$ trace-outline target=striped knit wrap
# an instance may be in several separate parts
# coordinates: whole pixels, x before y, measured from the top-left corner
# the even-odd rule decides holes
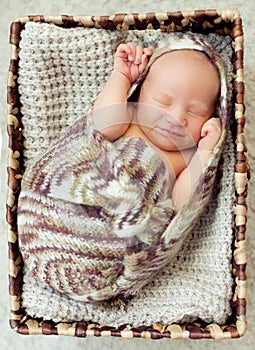
[[[113,143],[107,140],[93,127],[90,113],[81,118],[38,160],[24,174],[18,207],[18,221],[20,246],[26,266],[36,278],[51,287],[77,300],[92,302],[109,299],[119,296],[127,298],[138,293],[178,252],[185,238],[192,230],[209,199],[226,133],[227,115],[226,82],[220,60],[205,42],[195,43],[193,37],[181,35],[178,39],[178,46],[163,48],[164,53],[173,49],[192,48],[192,41],[195,48],[206,53],[216,66],[221,78],[221,92],[216,112],[222,123],[222,134],[207,165],[186,202],[176,214],[169,195],[169,175],[163,162],[152,148],[140,139],[120,139]],[[131,90],[130,96],[140,83],[141,78]]]

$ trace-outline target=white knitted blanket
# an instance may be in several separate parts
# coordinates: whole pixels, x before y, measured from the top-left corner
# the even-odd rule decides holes
[[[134,325],[149,324],[156,321],[166,323],[201,318],[206,321],[224,322],[230,311],[229,303],[232,292],[231,257],[233,206],[234,189],[233,184],[233,168],[234,160],[232,136],[229,132],[211,201],[200,221],[184,244],[183,249],[170,265],[148,286],[141,291],[138,297],[134,298],[126,308],[103,303],[99,303],[92,305],[72,300],[36,282],[28,272],[24,271],[23,305],[29,315],[57,321],[88,320],[116,326],[128,323]],[[75,120],[88,111],[97,94],[102,88],[112,69],[113,55],[120,42],[127,41],[140,42],[148,46],[160,36],[173,34],[163,34],[158,31],[135,32],[113,32],[86,28],[65,29],[45,24],[28,23],[23,34],[21,44],[19,77],[25,141],[25,164],[28,168],[35,159],[45,151]],[[211,34],[209,38],[223,57],[228,74],[228,81],[231,82],[231,50],[229,40]]]

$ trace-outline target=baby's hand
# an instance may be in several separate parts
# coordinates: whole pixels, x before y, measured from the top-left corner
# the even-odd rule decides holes
[[[201,138],[198,144],[198,149],[201,150],[205,150],[212,151],[216,145],[220,137],[221,133],[221,122],[219,118],[211,118],[206,121],[201,130]]]
[[[152,53],[150,49],[141,47],[142,46],[137,46],[133,42],[128,43],[119,45],[116,52],[114,62],[114,70],[118,71],[128,78],[132,84],[140,75],[144,70],[148,62],[148,58]]]

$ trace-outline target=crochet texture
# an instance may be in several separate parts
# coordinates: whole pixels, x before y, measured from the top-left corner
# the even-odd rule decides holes
[[[233,142],[229,131],[211,201],[191,235],[185,242],[182,250],[176,258],[134,299],[126,306],[110,305],[106,302],[93,305],[74,301],[54,291],[35,281],[28,271],[24,271],[23,305],[31,315],[57,321],[84,320],[92,319],[97,322],[114,325],[129,323],[136,325],[158,321],[166,323],[182,320],[192,320],[199,317],[207,321],[224,322],[230,311],[229,301],[232,293],[231,259],[233,190]],[[115,33],[105,31],[80,28],[72,29],[64,29],[52,26],[29,23],[23,33],[21,44],[19,79],[23,118],[25,145],[25,163],[27,168],[77,119],[89,110],[91,104],[109,76],[113,61],[113,55],[119,43],[125,41],[141,42],[148,46],[161,35],[168,35],[156,31]],[[226,39],[211,35],[210,39],[222,55],[229,74],[229,83],[231,78],[230,50]]]

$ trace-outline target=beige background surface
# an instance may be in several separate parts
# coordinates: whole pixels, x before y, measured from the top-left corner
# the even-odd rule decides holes
[[[246,119],[247,117],[246,132],[250,166],[253,171],[255,158],[254,120],[255,106],[254,90],[255,84],[255,47],[254,43],[255,31],[254,15],[255,11],[255,4],[254,0],[242,1],[233,0],[227,1],[202,1],[196,2],[192,1],[154,0],[123,0],[94,1],[84,0],[71,1],[63,0],[54,1],[48,0],[36,1],[0,0],[0,12],[1,16],[0,27],[1,38],[0,43],[0,125],[1,129],[0,146],[2,141],[1,164],[0,224],[1,225],[0,256],[0,348],[25,350],[36,349],[49,349],[53,347],[59,350],[72,349],[148,349],[177,349],[181,350],[188,349],[233,349],[252,350],[255,346],[255,256],[254,252],[255,244],[255,238],[253,234],[255,223],[255,209],[254,196],[255,192],[254,179],[250,180],[248,201],[249,205],[247,239],[248,263],[247,271],[248,277],[248,319],[249,327],[247,332],[242,339],[214,341],[164,340],[156,341],[135,339],[129,340],[114,338],[93,338],[81,339],[69,337],[43,336],[21,336],[12,331],[8,325],[9,313],[8,280],[7,268],[8,264],[6,236],[7,228],[5,221],[5,209],[6,187],[7,142],[5,122],[6,118],[6,83],[10,53],[9,40],[9,25],[17,17],[24,15],[48,14],[53,15],[65,14],[70,15],[84,14],[105,15],[116,13],[130,13],[135,12],[144,13],[154,11],[167,11],[217,8],[238,8],[243,19],[245,40]]]

